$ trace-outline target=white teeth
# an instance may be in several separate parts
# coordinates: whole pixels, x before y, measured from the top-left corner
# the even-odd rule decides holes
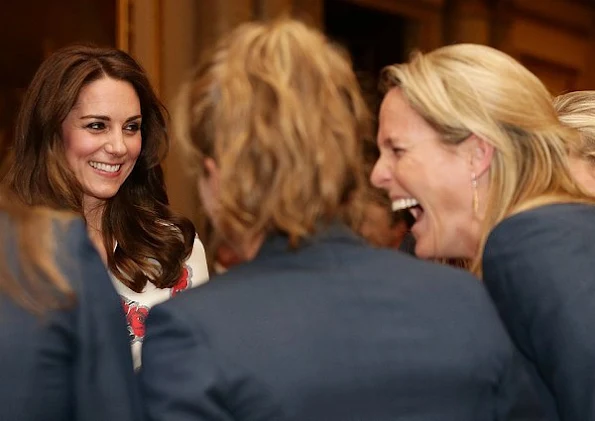
[[[96,169],[106,172],[110,172],[111,173],[116,172],[121,168],[121,164],[112,165],[98,162],[91,161],[93,162],[89,162],[90,166],[91,166]]]
[[[410,198],[405,198],[403,199],[399,199],[392,202],[392,211],[394,212],[405,209],[415,206],[419,205],[419,203],[416,199]]]

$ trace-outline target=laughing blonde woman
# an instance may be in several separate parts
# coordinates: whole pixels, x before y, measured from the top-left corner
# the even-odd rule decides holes
[[[385,94],[381,109],[377,143],[382,153],[371,176],[374,184],[388,191],[395,209],[409,208],[416,220],[411,230],[416,238],[416,253],[418,257],[468,259],[475,274],[482,277],[512,337],[524,355],[552,419],[595,420],[595,335],[590,331],[595,319],[595,211],[594,200],[576,182],[570,170],[567,145],[577,141],[577,132],[559,122],[549,93],[539,79],[509,56],[487,46],[461,44],[441,48],[427,54],[416,54],[409,63],[386,67],[382,73],[382,84]]]

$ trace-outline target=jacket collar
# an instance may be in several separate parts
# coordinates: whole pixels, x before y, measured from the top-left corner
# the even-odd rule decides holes
[[[271,256],[293,252],[297,252],[311,248],[311,247],[326,243],[344,243],[365,244],[365,241],[343,223],[339,222],[332,222],[327,225],[321,225],[314,234],[301,240],[297,248],[291,248],[289,242],[289,238],[286,234],[277,232],[271,233],[264,241],[254,260],[259,260],[263,258],[268,258]]]

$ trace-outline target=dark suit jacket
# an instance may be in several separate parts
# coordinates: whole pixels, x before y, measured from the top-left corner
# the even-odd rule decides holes
[[[0,420],[5,421],[124,421],[141,419],[142,413],[139,395],[134,376],[125,319],[120,301],[98,255],[88,239],[84,225],[81,220],[74,220],[65,229],[61,223],[55,223],[55,246],[59,268],[76,293],[76,304],[67,310],[51,312],[40,317],[32,315],[0,293]],[[9,265],[16,274],[22,274],[12,229],[4,230],[8,224],[6,215],[0,215],[0,243],[7,252]]]
[[[254,260],[236,267],[211,282],[153,308],[148,319],[140,380],[150,420],[184,421],[197,420],[287,421],[363,421],[406,420],[467,421],[533,419],[534,407],[526,387],[529,381],[519,366],[518,354],[509,340],[480,281],[458,270],[421,261],[396,251],[370,248],[343,226],[335,226],[306,243],[297,252],[289,251],[287,238],[280,236],[269,237]]]
[[[399,250],[405,253],[410,255],[415,256],[415,250],[416,242],[415,238],[409,230],[403,239],[399,247]]]
[[[542,398],[548,405],[552,419],[558,413],[562,420],[595,421],[595,206],[573,204],[548,205],[512,216],[498,225],[490,235],[485,248],[483,266],[485,282],[513,339],[531,364],[533,378],[540,389]]]

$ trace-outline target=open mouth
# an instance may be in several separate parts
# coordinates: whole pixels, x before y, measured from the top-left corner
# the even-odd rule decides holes
[[[92,161],[88,164],[92,167],[97,170],[109,173],[114,173],[120,170],[120,169],[122,165],[120,164],[110,164]]]
[[[415,225],[419,220],[423,214],[423,208],[419,204],[417,200],[413,198],[404,198],[400,199],[397,199],[392,202],[392,212],[403,212],[408,211],[415,221],[410,225]]]

